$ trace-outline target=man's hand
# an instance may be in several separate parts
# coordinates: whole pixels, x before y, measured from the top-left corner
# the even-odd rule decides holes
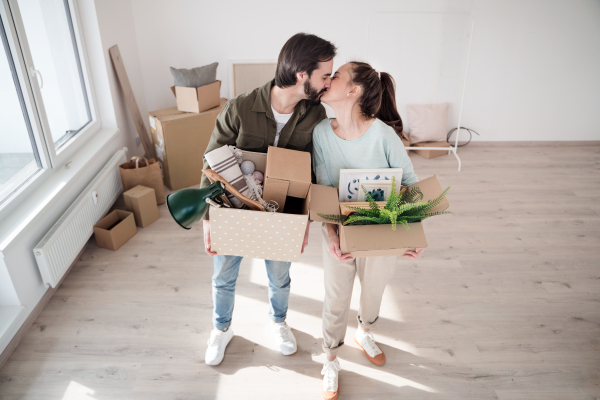
[[[309,220],[307,224],[306,232],[305,233],[304,240],[302,246],[301,253],[303,253],[305,248],[308,244],[309,234],[311,221]]]
[[[410,259],[417,259],[424,250],[424,248],[416,248],[415,251],[414,251],[409,250],[409,251],[400,257],[412,258]]]
[[[342,254],[340,247],[340,243],[338,234],[335,230],[335,224],[327,224],[327,228],[329,240],[329,250],[330,254],[336,258],[339,262],[345,261],[349,261],[353,259],[350,253]]]
[[[210,225],[210,220],[204,220],[203,223],[204,237],[204,241],[205,251],[208,255],[212,257],[217,254],[216,252],[212,252],[211,249]]]

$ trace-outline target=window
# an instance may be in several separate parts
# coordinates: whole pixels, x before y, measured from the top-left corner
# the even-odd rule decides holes
[[[0,206],[9,201],[36,175],[64,164],[87,139],[99,130],[99,125],[81,35],[78,24],[75,0],[0,0],[0,122]]]

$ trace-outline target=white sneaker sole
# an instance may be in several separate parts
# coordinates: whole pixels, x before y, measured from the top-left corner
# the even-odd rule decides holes
[[[224,344],[223,352],[218,359],[214,360],[211,362],[209,362],[205,357],[205,364],[208,365],[214,366],[219,365],[222,361],[223,360],[225,351],[228,344],[231,340],[232,339],[234,334],[232,330],[231,333],[231,335],[229,339],[225,345]]]
[[[281,354],[285,356],[287,356],[295,354],[297,351],[297,346],[290,352],[285,351],[281,349],[280,350]]]

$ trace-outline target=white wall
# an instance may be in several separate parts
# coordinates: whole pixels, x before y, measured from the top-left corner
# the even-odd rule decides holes
[[[150,110],[175,106],[169,87],[174,83],[168,67],[189,68],[219,61],[218,79],[223,81],[222,96],[229,97],[228,61],[232,59],[276,59],[281,47],[290,36],[301,31],[313,33],[334,42],[339,49],[334,68],[351,59],[364,59],[366,55],[366,37],[368,17],[378,11],[422,12],[468,12],[474,17],[475,24],[462,125],[476,129],[483,136],[473,139],[490,141],[517,140],[600,140],[600,114],[595,109],[600,102],[600,3],[594,0],[434,0],[424,1],[410,0],[365,2],[361,0],[288,2],[276,1],[199,2],[194,0],[131,0],[146,104]]]

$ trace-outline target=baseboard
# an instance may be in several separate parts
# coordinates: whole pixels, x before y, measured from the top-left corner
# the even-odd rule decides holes
[[[543,147],[555,147],[553,146],[567,147],[600,146],[600,140],[595,141],[472,141],[466,146],[477,147],[536,147],[534,146]],[[449,142],[453,144],[453,141]]]
[[[62,283],[72,268],[77,262],[90,242],[88,241],[68,269],[59,283],[55,288],[49,288],[43,296],[12,339],[4,350],[0,356],[0,370],[3,368],[29,329],[43,310]]]

